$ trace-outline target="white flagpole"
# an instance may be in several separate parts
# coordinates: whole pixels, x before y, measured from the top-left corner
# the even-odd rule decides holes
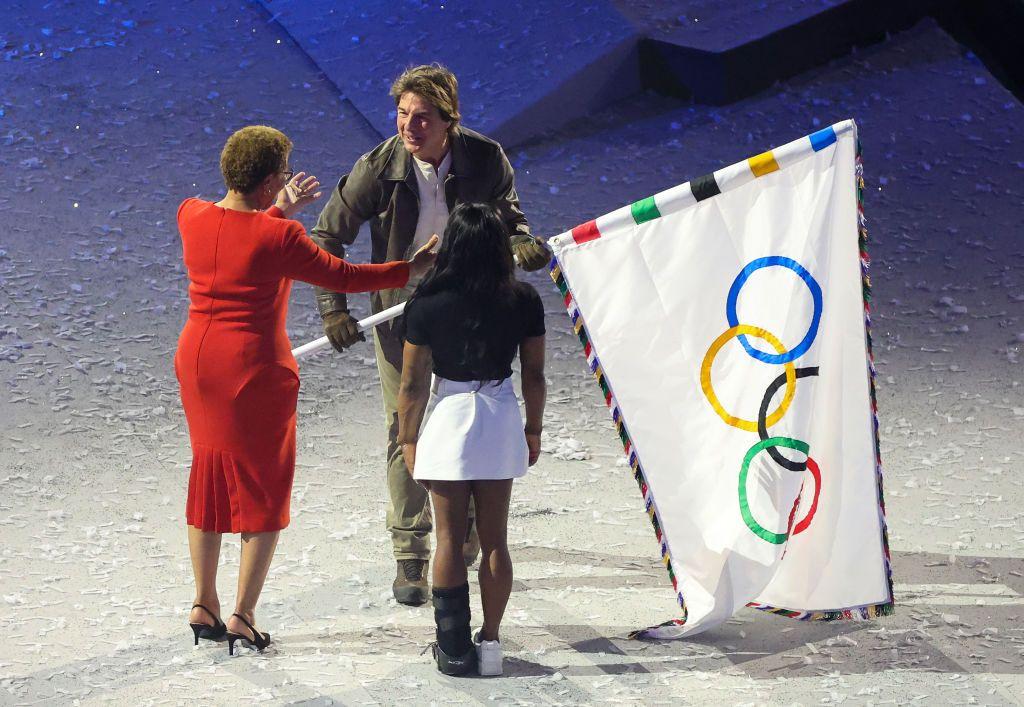
[[[391,320],[401,315],[404,310],[406,303],[401,301],[401,303],[361,320],[356,323],[360,331],[366,331],[377,325]],[[292,354],[297,358],[304,355],[314,352],[330,345],[328,338],[324,336],[320,338],[302,345],[292,350]]]
[[[360,331],[366,331],[379,324],[387,322],[401,315],[407,303],[403,302],[357,322],[357,326]],[[325,336],[302,345],[292,350],[292,355],[297,358],[329,346],[328,337]],[[517,265],[520,261],[514,255],[514,261]]]

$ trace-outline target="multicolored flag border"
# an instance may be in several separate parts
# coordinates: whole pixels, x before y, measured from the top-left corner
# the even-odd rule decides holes
[[[804,137],[641,200],[579,225],[551,239],[554,255],[549,266],[550,275],[561,294],[573,327],[579,339],[591,370],[601,390],[641,493],[659,545],[662,559],[682,610],[682,616],[659,625],[631,632],[630,638],[645,638],[649,633],[665,627],[685,625],[688,613],[685,599],[680,591],[668,544],[663,535],[658,507],[644,474],[642,463],[628,431],[628,425],[614,395],[613,387],[604,370],[558,259],[559,245],[570,240],[577,244],[600,238],[602,232],[626,226],[638,225],[684,209],[778,170],[835,144],[839,135],[852,131],[856,140],[855,185],[857,192],[858,241],[859,246],[867,353],[875,455],[875,468],[888,600],[882,603],[827,610],[803,610],[777,607],[751,602],[748,607],[803,621],[863,620],[893,614],[894,606],[891,560],[887,529],[883,487],[884,476],[879,443],[875,369],[871,331],[871,301],[870,260],[867,250],[867,233],[863,202],[864,190],[862,155],[855,122],[849,118]]]

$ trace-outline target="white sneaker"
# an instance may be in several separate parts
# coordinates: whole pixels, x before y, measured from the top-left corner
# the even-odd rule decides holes
[[[480,631],[478,631],[473,638],[474,645],[477,651],[478,663],[478,674],[482,676],[498,676],[503,674],[503,658],[501,645],[499,640],[492,641],[482,640]]]

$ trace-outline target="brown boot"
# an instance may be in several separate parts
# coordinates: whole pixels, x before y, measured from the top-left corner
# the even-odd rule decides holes
[[[426,603],[429,598],[429,592],[427,578],[428,561],[420,559],[404,559],[397,561],[397,575],[393,585],[393,591],[396,601],[404,605],[418,606]]]

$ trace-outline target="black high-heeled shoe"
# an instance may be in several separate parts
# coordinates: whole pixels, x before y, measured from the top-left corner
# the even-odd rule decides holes
[[[253,625],[238,613],[231,614],[240,619],[253,633],[252,639],[242,634],[238,634],[233,632],[227,632],[226,634],[229,645],[229,655],[233,655],[235,642],[240,640],[244,643],[262,652],[265,648],[271,644],[270,634],[258,631]]]
[[[200,604],[195,604],[192,608],[200,608],[210,615],[216,621],[213,625],[202,623],[189,623],[194,633],[195,645],[198,645],[200,638],[213,641],[218,641],[224,638],[227,631],[226,626],[215,614],[206,607]]]

